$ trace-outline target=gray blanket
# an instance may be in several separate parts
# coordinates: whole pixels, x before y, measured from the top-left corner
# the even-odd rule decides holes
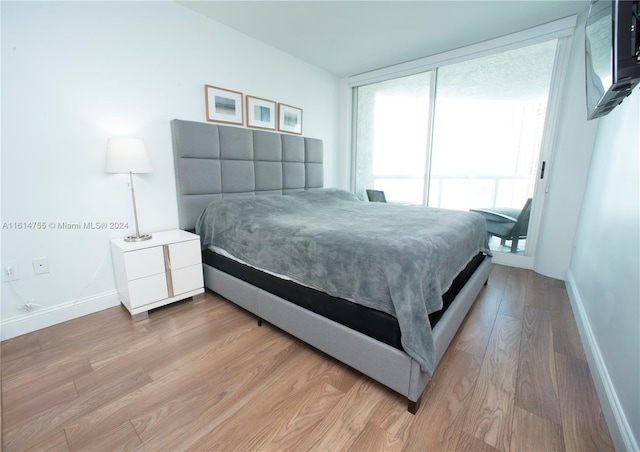
[[[435,366],[435,352],[428,315],[442,308],[442,296],[457,275],[478,252],[489,253],[485,221],[480,215],[468,212],[381,203],[362,202],[350,193],[335,189],[317,189],[286,196],[277,195],[224,198],[212,202],[196,222],[196,232],[201,236],[203,247],[217,246],[250,265],[289,277],[295,281],[338,297],[388,313],[397,318],[401,332],[403,349],[431,375]]]

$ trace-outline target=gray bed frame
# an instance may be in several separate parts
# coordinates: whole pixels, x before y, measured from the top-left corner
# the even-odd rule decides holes
[[[321,140],[271,132],[175,119],[171,121],[180,229],[193,230],[198,216],[212,200],[226,196],[248,196],[268,194],[289,194],[308,189],[323,187],[323,149]],[[410,356],[402,351],[298,306],[208,265],[204,264],[204,278],[206,287],[272,324],[407,397],[409,412],[416,413],[421,396],[430,378]],[[442,357],[471,306],[488,278],[492,261],[488,256],[471,277],[433,329],[437,364]]]

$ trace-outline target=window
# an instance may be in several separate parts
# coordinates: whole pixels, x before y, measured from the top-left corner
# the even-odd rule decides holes
[[[538,44],[444,67],[438,70],[437,89],[428,206],[466,210],[479,207],[502,207],[521,208],[534,191],[557,40]]]
[[[549,96],[559,40],[555,38],[516,48],[512,45],[506,50],[408,75],[378,82],[354,86],[355,144],[353,182],[356,194],[362,198],[367,188],[383,190],[389,202],[406,202],[434,207],[466,210],[474,208],[500,208],[521,209],[527,200],[534,197]],[[520,240],[517,250],[523,254],[526,240]]]
[[[360,195],[367,187],[385,191],[387,199],[407,201],[419,204],[423,202],[426,165],[429,115],[432,96],[430,92],[432,72],[427,72],[358,88],[357,97],[357,178]]]

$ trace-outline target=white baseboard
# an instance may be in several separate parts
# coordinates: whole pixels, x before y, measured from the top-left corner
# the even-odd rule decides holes
[[[10,318],[0,323],[0,340],[4,340],[8,339],[80,317],[105,309],[116,306],[120,304],[117,291],[113,290],[81,299],[76,302],[69,302],[50,307],[35,310],[20,316]]]
[[[500,252],[494,252],[493,254],[492,263],[495,264],[526,269],[534,269],[534,258],[530,256],[525,256],[517,254],[508,253]]]
[[[597,342],[585,311],[584,306],[571,271],[568,270],[565,281],[569,297],[586,355],[603,413],[605,417],[614,446],[616,450],[636,451],[640,450],[633,434],[632,430],[624,413],[614,386],[605,364]]]

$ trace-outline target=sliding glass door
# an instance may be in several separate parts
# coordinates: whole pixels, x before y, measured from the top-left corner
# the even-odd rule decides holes
[[[384,190],[388,201],[407,202],[435,207],[464,210],[477,209],[499,213],[497,222],[508,222],[510,217],[520,221],[522,227],[513,243],[506,224],[497,225],[491,243],[496,251],[524,253],[529,218],[518,218],[528,199],[533,198],[540,161],[540,153],[557,43],[556,39],[545,42],[441,67],[427,72],[357,87],[355,182],[356,193],[362,196],[366,188]]]
[[[521,207],[533,193],[555,52],[555,41],[442,68],[438,73],[438,92],[436,106],[436,123],[432,153],[432,168],[429,206],[464,209],[480,206],[500,206]]]

